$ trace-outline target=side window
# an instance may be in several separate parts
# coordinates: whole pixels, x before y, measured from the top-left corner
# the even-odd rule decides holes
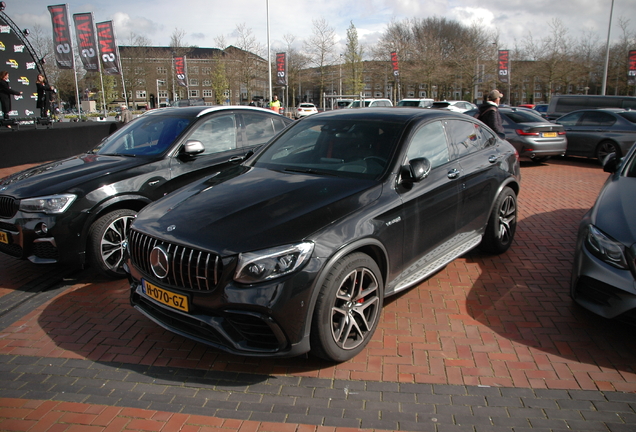
[[[494,143],[489,133],[486,133],[485,129],[475,123],[459,120],[448,120],[446,123],[446,130],[451,144],[455,150],[458,158],[478,151]]]
[[[250,146],[261,145],[267,142],[275,135],[276,131],[272,116],[259,113],[243,113],[242,115],[247,141],[246,146]]]
[[[438,121],[424,125],[416,131],[412,138],[407,153],[408,160],[425,157],[431,162],[432,168],[443,165],[449,161],[449,151],[446,137],[442,123]]]
[[[583,115],[581,123],[582,126],[610,126],[614,124],[616,120],[612,115],[599,111],[588,111]]]
[[[204,154],[211,154],[231,150],[237,148],[237,135],[235,114],[223,114],[225,115],[212,116],[199,123],[188,139],[200,141],[204,145],[205,149]]]
[[[557,121],[557,123],[562,125],[565,126],[576,126],[583,113],[579,112],[576,113],[568,114]]]

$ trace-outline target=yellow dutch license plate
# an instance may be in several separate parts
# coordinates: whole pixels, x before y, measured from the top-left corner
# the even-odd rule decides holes
[[[188,313],[189,309],[188,297],[158,287],[144,280],[142,283],[142,287],[145,294],[149,297],[161,303]]]
[[[542,137],[551,138],[557,137],[557,133],[555,132],[544,132]]]
[[[3,243],[8,244],[9,242],[9,238],[7,233],[3,232],[0,231],[0,243]]]

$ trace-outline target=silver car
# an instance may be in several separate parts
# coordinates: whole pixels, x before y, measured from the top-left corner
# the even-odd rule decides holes
[[[592,208],[586,214],[580,223],[576,245],[574,262],[571,281],[571,295],[578,304],[599,315],[608,318],[636,316],[636,207],[634,198],[636,194],[636,144],[631,149],[622,162],[617,166],[618,159],[615,154],[605,159],[604,170],[611,173]]]

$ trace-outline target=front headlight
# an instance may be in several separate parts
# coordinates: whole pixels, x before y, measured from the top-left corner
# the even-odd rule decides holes
[[[623,245],[605,234],[593,225],[589,225],[585,243],[587,248],[591,253],[604,262],[620,269],[629,269],[627,261],[625,257],[625,249]]]
[[[63,213],[73,202],[76,198],[76,196],[72,194],[62,194],[58,195],[54,195],[20,200],[20,204],[19,209],[24,212],[36,212],[50,214],[56,214]]]
[[[311,256],[315,244],[308,242],[298,244],[282,246],[255,252],[245,253],[239,254],[239,260],[234,278],[238,282],[247,284],[251,284],[273,279],[290,273],[299,268]]]

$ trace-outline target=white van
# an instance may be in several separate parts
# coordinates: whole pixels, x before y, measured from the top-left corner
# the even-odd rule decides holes
[[[420,107],[427,108],[433,105],[434,99],[424,98],[405,98],[398,102],[397,106],[410,107]]]
[[[390,99],[364,99],[363,101],[359,100],[356,100],[351,103],[348,108],[372,107],[392,107],[393,105]]]

